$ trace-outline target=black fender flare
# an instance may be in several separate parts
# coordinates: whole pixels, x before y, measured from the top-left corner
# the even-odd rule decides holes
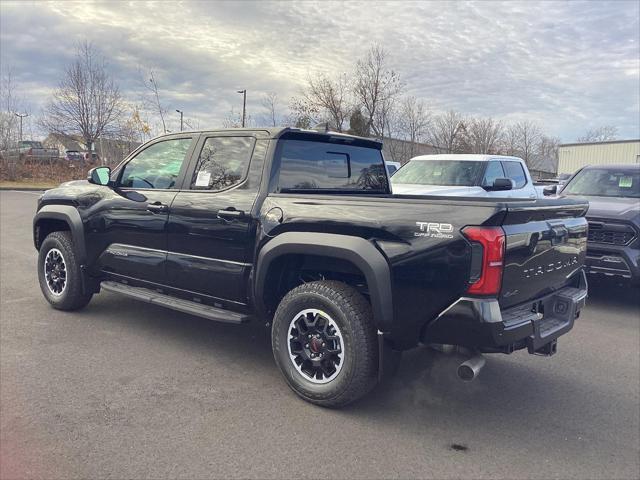
[[[83,223],[80,215],[75,207],[68,205],[45,205],[36,214],[33,221],[33,234],[35,247],[39,249],[38,240],[42,241],[44,239],[38,239],[37,234],[37,227],[40,221],[51,219],[64,221],[69,226],[75,250],[79,260],[80,265],[86,264],[86,249]]]
[[[362,271],[366,279],[369,291],[375,324],[379,330],[386,331],[390,330],[393,322],[393,309],[390,267],[384,256],[371,242],[359,237],[338,234],[307,232],[285,232],[277,236],[264,245],[260,251],[257,258],[254,291],[254,298],[260,311],[267,312],[263,296],[267,274],[271,263],[279,257],[288,254],[299,254],[314,255],[337,258],[349,261]]]

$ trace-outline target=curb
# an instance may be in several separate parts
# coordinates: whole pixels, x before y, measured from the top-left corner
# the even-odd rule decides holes
[[[47,190],[49,188],[53,188],[55,187],[41,188],[43,187],[38,188],[34,187],[16,187],[0,186],[0,191],[31,191],[38,192]]]

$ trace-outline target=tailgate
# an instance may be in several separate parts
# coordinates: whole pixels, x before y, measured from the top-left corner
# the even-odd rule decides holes
[[[586,255],[587,241],[587,223],[584,216],[589,204],[567,200],[555,201],[546,204],[540,201],[540,205],[509,209],[504,219],[503,228],[506,235],[505,268],[504,266],[502,288],[499,299],[501,306],[505,308],[538,298],[567,285],[576,279],[575,274],[583,267]]]

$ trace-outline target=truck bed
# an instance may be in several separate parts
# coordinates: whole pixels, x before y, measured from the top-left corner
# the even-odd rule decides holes
[[[466,294],[472,267],[472,246],[461,230],[468,226],[495,226],[504,229],[506,247],[502,289],[498,298],[501,307],[508,308],[569,285],[577,271],[581,269],[586,255],[587,225],[584,215],[588,207],[584,201],[564,199],[502,199],[399,195],[387,194],[286,194],[269,194],[262,208],[263,212],[278,206],[284,213],[284,220],[268,234],[275,235],[289,231],[313,231],[346,235],[356,235],[371,241],[385,256],[392,270],[393,309],[397,332],[393,337],[408,345],[416,340],[418,331]]]

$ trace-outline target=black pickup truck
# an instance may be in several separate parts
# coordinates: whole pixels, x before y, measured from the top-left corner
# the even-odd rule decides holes
[[[254,319],[271,327],[274,359],[291,388],[304,399],[323,406],[342,406],[366,394],[395,362],[398,352],[423,344],[456,345],[476,353],[508,353],[525,348],[532,354],[553,355],[558,337],[571,329],[588,292],[583,267],[587,242],[586,202],[570,199],[480,199],[391,195],[379,141],[345,135],[285,128],[261,130],[240,129],[172,134],[154,139],[140,147],[111,172],[106,166],[91,170],[87,181],[69,182],[46,192],[40,199],[33,225],[35,247],[39,250],[38,273],[43,296],[57,309],[72,310],[83,308],[101,289],[219,321],[239,324]]]

